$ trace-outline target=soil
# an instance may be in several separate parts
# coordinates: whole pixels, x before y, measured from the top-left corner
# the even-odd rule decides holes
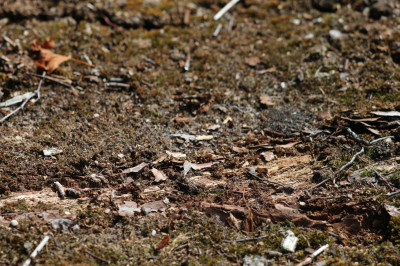
[[[0,102],[37,90],[43,70],[34,65],[35,54],[30,45],[34,40],[54,40],[53,53],[73,57],[95,66],[91,67],[72,61],[64,62],[42,80],[40,100],[34,97],[19,111],[0,124],[0,265],[22,264],[46,235],[52,236],[34,260],[38,264],[195,265],[202,264],[289,265],[298,264],[326,243],[330,246],[315,259],[320,265],[357,264],[400,265],[400,201],[398,195],[387,194],[400,190],[400,73],[398,67],[400,55],[400,3],[389,0],[367,1],[305,1],[248,0],[239,2],[220,20],[214,22],[213,17],[228,1],[111,0],[95,1],[6,1],[0,8]],[[294,252],[286,251],[281,244],[290,229],[298,239]],[[1,118],[16,109],[19,104],[0,108]],[[56,154],[44,155],[47,149],[55,149]]]

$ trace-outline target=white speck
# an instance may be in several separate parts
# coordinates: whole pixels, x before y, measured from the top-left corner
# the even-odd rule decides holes
[[[152,230],[152,234],[151,232],[152,236],[154,236],[156,235],[156,230]]]
[[[313,33],[309,33],[303,38],[308,39],[313,39],[314,38],[314,34]]]
[[[100,115],[97,113],[96,113],[92,116],[95,118],[99,117]]]
[[[285,82],[281,82],[280,85],[282,89],[285,89],[286,87],[286,83]]]
[[[294,25],[300,25],[301,23],[302,22],[298,19],[293,19],[292,22]]]
[[[341,39],[343,35],[339,30],[330,30],[329,32],[329,36],[334,40]]]

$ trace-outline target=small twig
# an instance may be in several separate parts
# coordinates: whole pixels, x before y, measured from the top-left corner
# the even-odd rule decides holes
[[[329,247],[329,244],[327,244],[321,247],[313,253],[303,261],[301,263],[297,264],[297,266],[301,266],[306,265],[312,262],[312,260],[320,254]]]
[[[37,101],[38,100],[42,97],[41,96],[40,90],[43,82],[43,78],[46,76],[46,72],[45,71],[42,73],[42,77],[41,80],[40,80],[37,88],[35,92],[37,97]]]
[[[383,181],[388,188],[389,188],[390,192],[393,192],[394,190],[387,180],[379,173],[374,169],[373,170],[377,177]]]
[[[116,87],[127,88],[127,90],[130,86],[129,84],[116,82],[110,82],[103,84],[108,87]]]
[[[250,238],[246,238],[235,240],[224,240],[224,242],[229,243],[235,243],[242,242],[253,241],[263,239],[269,237],[267,236],[259,236],[261,237]]]
[[[355,140],[361,144],[368,146],[371,144],[367,141],[362,139],[354,132],[349,128],[347,128],[347,131]]]
[[[222,24],[221,23],[219,24],[218,25],[213,33],[213,37],[217,37],[219,35],[220,31],[222,28]]]
[[[397,191],[385,194],[385,196],[389,196],[387,197],[393,196],[399,194],[400,194],[400,190]]]
[[[31,262],[37,255],[46,244],[48,241],[50,237],[49,236],[45,236],[43,239],[31,254],[30,256],[31,257],[27,259],[23,265],[23,266],[27,266],[30,265]]]
[[[330,180],[332,179],[328,178],[322,181],[316,185],[310,188],[309,191],[315,190],[314,189],[319,187],[320,186],[321,186],[326,183]]]
[[[85,254],[86,253],[92,257],[104,263],[109,264],[110,264],[110,262],[92,253],[87,250],[85,250]]]
[[[186,244],[183,244],[173,249],[173,251],[177,251],[187,247],[189,246],[189,243],[184,243]]]
[[[370,142],[370,144],[373,144],[383,140],[385,140],[390,138],[394,138],[394,136],[388,136],[380,138],[379,138]]]
[[[44,76],[38,75],[34,73],[27,73],[30,75],[35,77],[44,78],[44,79],[52,81],[57,83],[66,87],[70,87],[73,85],[66,83],[65,83],[61,81],[60,80],[50,76]]]
[[[363,153],[364,153],[364,147],[362,147],[361,150],[354,155],[349,162],[342,166],[339,170],[334,173],[337,174],[338,174],[347,168],[354,163],[355,159],[360,155]]]
[[[235,21],[234,17],[232,16],[229,20],[228,28],[228,32],[231,32]]]
[[[215,22],[217,20],[218,20],[235,5],[241,0],[232,0],[226,4],[214,17]]]
[[[16,113],[20,110],[24,108],[24,107],[27,103],[29,101],[34,97],[36,96],[39,101],[40,97],[40,90],[43,80],[43,78],[39,82],[37,90],[35,92],[31,97],[27,97],[23,103],[18,107],[14,110],[2,118],[0,119],[0,123],[2,123],[3,122]],[[46,74],[46,72],[43,72],[42,77],[44,77]]]
[[[17,212],[15,213],[0,213],[0,216],[5,216],[20,215],[26,215],[35,214],[39,214],[42,212]]]
[[[295,189],[291,186],[286,185],[279,182],[278,182],[263,178],[261,178],[249,170],[248,169],[247,173],[256,179],[260,181],[262,181],[270,183],[275,185],[282,186],[288,193],[292,193],[294,190]]]
[[[363,153],[364,153],[364,147],[362,147],[361,150],[354,155],[349,162],[342,166],[339,170],[335,172],[335,175],[339,174],[341,172],[345,169],[349,167],[352,163],[353,164],[356,158]],[[328,179],[325,179],[316,185],[309,189],[307,190],[310,191],[311,191],[326,183],[332,179],[330,178],[326,178]]]

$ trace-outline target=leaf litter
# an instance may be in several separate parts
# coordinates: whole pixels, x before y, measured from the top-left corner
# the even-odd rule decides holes
[[[47,39],[42,42],[35,40],[30,45],[32,51],[36,53],[34,57],[35,58],[34,63],[38,68],[46,71],[50,74],[55,70],[63,63],[70,60],[93,67],[94,65],[85,62],[74,58],[70,56],[67,56],[56,54],[51,51],[55,45],[54,41]]]
[[[37,264],[83,263],[142,264],[150,263],[163,264],[189,263],[212,264],[239,264],[258,261],[280,265],[308,262],[333,264],[354,263],[383,263],[398,264],[398,249],[393,247],[398,241],[398,179],[399,133],[398,112],[397,35],[388,29],[397,23],[398,4],[394,2],[388,11],[368,2],[342,5],[338,3],[274,1],[242,3],[236,0],[228,2],[231,9],[221,21],[219,33],[212,37],[216,27],[210,19],[225,3],[181,3],[170,1],[132,1],[108,4],[82,2],[82,13],[76,14],[68,3],[49,5],[39,1],[33,9],[29,0],[20,15],[26,27],[22,35],[11,15],[22,6],[7,0],[0,10],[8,22],[0,21],[5,34],[1,42],[0,93],[12,98],[35,85],[33,77],[49,81],[43,93],[48,99],[27,106],[32,110],[17,116],[1,129],[2,136],[0,221],[6,228],[0,228],[4,241],[0,241],[0,261],[9,264],[22,264],[46,233],[53,233],[56,242],[51,241],[36,259]],[[92,70],[90,80],[82,67],[76,66],[71,73],[59,69],[75,87],[74,96],[60,93],[57,81],[31,75],[32,67],[25,57],[32,32],[37,36],[49,35],[62,46],[81,51],[84,60],[102,62],[102,66]],[[72,58],[53,53],[54,43],[48,40],[36,43],[36,66],[50,73]],[[53,219],[69,219],[81,227],[78,233],[69,226],[67,234],[48,223],[44,226],[26,212],[47,210],[56,208],[60,215]],[[294,253],[283,252],[282,241],[290,230],[298,239]],[[54,189],[45,193],[48,198],[14,198],[15,193],[27,194],[47,187]],[[43,156],[43,150],[56,145],[63,152],[56,156]],[[55,181],[65,188],[72,197],[56,197]],[[186,138],[170,138],[173,132],[187,132]],[[142,40],[145,45],[132,47],[127,40]],[[346,180],[355,169],[359,170],[354,183]],[[252,168],[259,179],[249,177],[246,168]],[[76,214],[74,219],[63,216],[66,211]],[[90,177],[92,173],[99,173],[105,180]],[[286,193],[284,186],[294,187],[291,194]],[[163,238],[155,238],[153,232],[162,232]],[[246,240],[242,242],[225,242],[225,239]],[[13,215],[29,217],[22,222]],[[325,29],[335,29],[336,38]],[[365,152],[354,157],[362,147]]]

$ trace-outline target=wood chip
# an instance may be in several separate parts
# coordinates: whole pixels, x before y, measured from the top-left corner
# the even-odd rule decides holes
[[[153,181],[158,182],[164,181],[168,179],[168,176],[162,171],[155,168],[150,169],[155,177],[155,180]]]
[[[272,106],[277,104],[273,102],[272,102],[269,96],[263,95],[261,95],[260,98],[260,103],[267,106]]]
[[[237,147],[235,146],[231,149],[234,151],[238,153],[248,153],[249,151],[250,150],[244,147]]]
[[[149,164],[148,163],[144,163],[144,162],[134,167],[123,170],[123,172],[121,173],[125,174],[132,173],[136,173],[140,171],[145,167]]]

